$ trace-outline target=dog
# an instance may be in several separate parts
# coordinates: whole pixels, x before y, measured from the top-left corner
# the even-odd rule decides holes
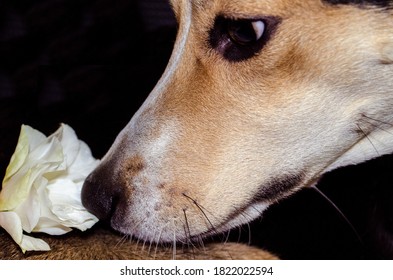
[[[393,152],[393,31],[392,0],[245,0],[233,1],[211,0],[172,0],[171,4],[178,22],[178,34],[169,63],[159,82],[136,114],[118,136],[98,167],[87,177],[82,190],[82,199],[84,206],[102,220],[107,220],[115,230],[143,241],[154,243],[188,243],[227,231],[260,217],[268,207],[304,188],[314,186],[325,173],[343,166],[353,165]]]

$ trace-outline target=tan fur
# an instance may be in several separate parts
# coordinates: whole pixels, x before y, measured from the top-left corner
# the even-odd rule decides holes
[[[50,244],[53,250],[46,252],[28,252],[23,254],[20,249],[4,231],[0,230],[0,260],[157,260],[186,259],[213,260],[228,259],[239,260],[258,259],[275,260],[277,257],[267,252],[254,247],[236,243],[216,244],[207,244],[202,248],[177,248],[175,252],[171,247],[156,247],[156,246],[128,240],[110,231],[100,228],[95,228],[85,233],[75,232],[62,236],[53,237],[55,236],[39,235],[43,238]]]
[[[351,5],[329,5],[317,0],[297,0],[235,1],[173,0],[172,4],[179,23],[178,37],[167,70],[145,103],[120,134],[101,164],[86,182],[84,202],[94,210],[94,201],[89,200],[89,193],[99,187],[102,200],[110,193],[115,192],[119,201],[114,207],[110,221],[115,229],[144,240],[158,242],[184,241],[225,231],[256,218],[270,205],[302,188],[315,184],[324,173],[338,167],[361,162],[393,151],[392,121],[393,92],[392,65],[393,41],[393,18],[390,12],[369,7],[361,8]],[[252,19],[269,16],[282,19],[276,31],[261,51],[249,59],[237,62],[229,61],[208,43],[215,18],[220,15],[232,19]]]

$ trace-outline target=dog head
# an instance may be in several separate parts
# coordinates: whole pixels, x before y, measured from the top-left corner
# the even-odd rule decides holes
[[[108,219],[115,229],[138,238],[154,242],[180,241],[224,231],[256,218],[270,205],[302,188],[315,183],[322,174],[337,167],[360,162],[393,151],[393,78],[393,20],[388,1],[250,0],[229,1],[215,0],[173,0],[172,5],[179,24],[178,35],[168,67],[155,88],[137,113],[119,135],[99,166],[86,180],[82,193],[83,204],[100,218]]]

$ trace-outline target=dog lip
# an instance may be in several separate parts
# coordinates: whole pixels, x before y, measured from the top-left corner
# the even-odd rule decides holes
[[[246,213],[252,211],[256,211],[259,217],[265,209],[274,202],[287,196],[291,193],[294,192],[296,187],[300,185],[304,178],[304,172],[299,172],[301,173],[284,175],[280,177],[272,179],[269,183],[262,185],[257,193],[252,200],[248,202],[245,206],[238,208],[230,214],[227,217],[223,222],[216,227],[213,226],[203,233],[192,236],[190,238],[197,238],[201,236],[205,237],[217,234],[228,230],[236,226],[244,223],[244,217],[251,217],[252,215]]]
[[[257,194],[254,200],[257,201],[274,201],[282,198],[287,196],[295,191],[295,188],[299,186],[304,179],[305,175],[304,176],[305,172],[298,172],[300,173],[283,175],[279,177],[273,179],[269,182],[261,185]]]
[[[271,203],[267,201],[263,202],[252,202],[248,204],[240,210],[236,210],[232,213],[220,224],[216,226],[210,228],[204,232],[190,236],[190,239],[194,239],[199,240],[199,238],[203,238],[208,237],[213,235],[217,235],[228,231],[233,228],[241,225],[251,221],[257,218],[268,208]]]

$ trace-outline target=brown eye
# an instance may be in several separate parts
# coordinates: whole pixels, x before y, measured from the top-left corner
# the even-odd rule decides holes
[[[265,23],[261,20],[251,21],[253,20],[234,20],[228,22],[227,32],[231,40],[235,43],[242,45],[246,45],[256,43],[260,39],[261,39],[264,33],[265,29]]]
[[[281,18],[273,16],[261,16],[260,18],[238,19],[229,18],[224,16],[217,16],[213,25],[209,33],[209,42],[211,47],[229,61],[234,62],[244,61],[258,55],[266,44],[272,37],[281,21]]]

